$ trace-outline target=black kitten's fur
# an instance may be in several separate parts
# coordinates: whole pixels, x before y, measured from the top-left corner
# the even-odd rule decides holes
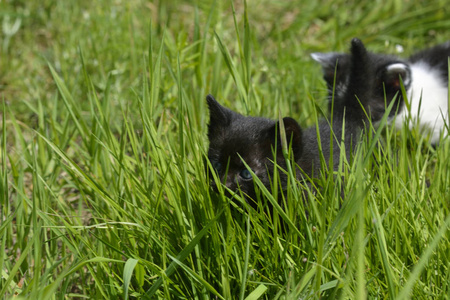
[[[256,200],[256,195],[253,180],[242,161],[244,160],[269,191],[274,170],[274,158],[272,150],[276,147],[276,162],[282,168],[286,168],[286,162],[281,150],[280,129],[278,122],[269,119],[254,117],[246,117],[220,105],[213,96],[207,95],[207,101],[210,112],[210,120],[208,128],[209,147],[208,158],[222,180],[228,188],[235,192],[240,189],[247,197]],[[347,81],[348,88],[342,95],[343,108],[335,111],[332,126],[325,119],[318,123],[321,144],[319,148],[316,125],[302,131],[299,125],[294,119],[287,117],[283,119],[287,140],[290,144],[295,161],[301,170],[296,170],[296,176],[300,179],[304,178],[304,174],[312,178],[319,176],[321,165],[321,154],[328,164],[331,154],[333,158],[333,170],[337,169],[339,164],[340,146],[343,141],[347,158],[356,145],[365,121],[365,115],[352,91],[357,90],[358,94],[366,92],[358,89],[362,84],[364,71],[370,64],[366,55],[365,48],[358,39],[352,41],[351,51],[353,55],[347,63],[352,72]],[[287,188],[287,177],[283,172],[279,172],[283,190]],[[333,134],[333,152],[330,146],[330,138]]]
[[[253,171],[260,179],[266,187],[270,188],[270,179],[273,174],[273,159],[272,148],[275,144],[275,136],[277,136],[277,122],[265,118],[249,117],[245,117],[220,105],[211,95],[207,95],[207,101],[210,112],[210,122],[208,128],[208,137],[210,142],[209,146],[208,157],[212,165],[215,169],[226,186],[233,191],[237,192],[239,187],[244,194],[255,200],[255,192],[252,177],[242,162],[243,159]],[[296,157],[301,155],[303,148],[301,143],[302,135],[302,131],[298,125],[293,119],[285,118],[284,121],[287,136],[292,136],[293,142],[293,152]],[[278,140],[277,159],[277,163],[285,168],[285,162],[281,150],[281,144]],[[282,178],[284,185],[286,178]],[[227,176],[224,181],[225,174]]]
[[[210,121],[208,129],[209,145],[208,157],[212,165],[218,173],[221,179],[229,189],[236,192],[240,189],[247,197],[256,200],[255,187],[251,176],[242,161],[243,159],[269,191],[274,170],[274,156],[272,150],[276,147],[276,162],[281,168],[286,169],[286,162],[282,153],[279,126],[278,122],[269,119],[254,117],[246,117],[222,106],[209,94],[207,100],[210,112]],[[316,126],[303,130],[294,119],[287,117],[283,119],[287,141],[291,141],[292,151],[295,161],[305,174],[311,177],[318,176],[320,171],[320,153],[316,130]],[[334,169],[338,168],[340,151],[339,147],[342,135],[343,124],[342,120],[335,120],[333,128],[334,136],[334,152],[330,153],[330,142],[331,128],[327,121],[319,122],[319,128],[323,157],[328,162],[330,155],[333,155]],[[356,141],[362,122],[347,120],[345,126],[345,135],[344,140],[346,153],[349,155],[353,145]],[[287,185],[287,178],[284,172],[279,172],[281,184],[284,190]],[[302,172],[297,170],[297,178],[302,178]]]
[[[403,60],[398,57],[372,53],[366,50],[360,40],[354,39],[352,43],[361,45],[356,48],[352,46],[352,50],[349,54],[335,53],[315,53],[311,56],[322,65],[325,79],[329,92],[329,109],[333,104],[333,111],[343,111],[348,103],[358,105],[358,101],[351,102],[348,97],[356,96],[362,104],[374,123],[379,121],[385,113],[385,109],[395,97],[394,106],[390,113],[391,118],[397,112],[396,126],[401,129],[403,121],[408,120],[408,116],[415,118],[420,117],[420,126],[432,131],[431,143],[436,143],[439,139],[440,131],[444,129],[444,119],[449,120],[446,114],[448,110],[447,98],[448,92],[448,58],[450,54],[450,42],[424,50],[412,56],[407,60]],[[411,108],[410,115],[407,111],[401,91],[401,84],[400,77],[403,82],[408,100]],[[349,85],[350,77],[356,72],[361,75],[358,85]],[[352,64],[355,55],[361,59],[361,65]],[[334,104],[331,100],[334,93]]]

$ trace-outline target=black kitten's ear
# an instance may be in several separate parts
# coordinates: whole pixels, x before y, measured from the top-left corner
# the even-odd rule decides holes
[[[210,113],[210,121],[208,127],[208,133],[209,137],[218,127],[225,127],[230,124],[233,112],[230,110],[220,105],[215,99],[212,95],[207,95],[206,99]]]
[[[301,156],[303,148],[302,139],[302,130],[300,126],[297,122],[297,121],[289,117],[284,117],[283,120],[286,136],[286,141],[291,145],[294,155],[298,158]]]
[[[226,122],[227,116],[226,118],[225,108],[219,104],[213,96],[209,94],[206,98],[208,106],[210,113],[210,120],[215,119],[213,120],[219,121]]]
[[[300,158],[302,153],[303,148],[302,141],[302,130],[299,124],[293,119],[289,117],[285,117],[283,120],[284,128],[286,136],[286,142],[288,143],[287,147],[291,147],[293,152],[296,159]],[[280,131],[281,127],[279,122],[276,122],[273,127],[269,129],[269,141],[271,145],[274,145],[276,137],[277,151],[277,155],[282,156],[282,146],[281,135]]]
[[[388,65],[384,69],[382,75],[382,80],[385,86],[386,91],[394,93],[401,90],[401,82],[402,80],[404,85],[405,89],[408,89],[411,81],[411,71],[408,65],[404,63],[400,62],[396,62]]]

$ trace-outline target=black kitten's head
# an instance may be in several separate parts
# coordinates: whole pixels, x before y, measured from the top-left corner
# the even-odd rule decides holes
[[[274,156],[272,150],[276,150],[276,157],[278,165],[285,169],[285,160],[282,153],[278,122],[267,119],[254,117],[245,117],[222,106],[209,94],[207,100],[210,113],[210,120],[208,128],[209,147],[208,157],[222,182],[230,189],[235,192],[242,191],[248,200],[256,200],[255,185],[251,174],[242,161],[244,161],[265,186],[270,189],[274,166],[273,164]],[[291,142],[292,150],[295,158],[300,158],[302,150],[301,140],[302,134],[301,129],[297,122],[290,118],[283,118],[287,140]],[[285,186],[285,177],[280,171],[281,182]],[[213,188],[216,183],[212,182]]]
[[[336,53],[313,53],[312,58],[319,62],[323,68],[324,77],[329,91],[330,101],[330,109],[332,104],[331,100],[333,93],[333,86],[335,87],[334,96],[334,111],[341,112],[346,108],[346,114],[357,112],[362,113],[358,100],[363,104],[364,108],[374,121],[380,120],[385,111],[385,107],[389,104],[395,96],[400,110],[403,105],[403,100],[401,96],[401,79],[406,90],[409,88],[411,81],[411,72],[407,63],[394,57],[372,53],[366,50],[362,42],[358,39],[354,38],[351,43],[350,53],[346,54]],[[395,106],[390,114],[393,115],[396,110]],[[348,112],[351,107],[352,111]]]

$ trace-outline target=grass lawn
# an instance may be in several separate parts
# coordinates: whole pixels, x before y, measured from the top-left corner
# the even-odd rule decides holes
[[[396,131],[388,125],[367,136],[351,160],[341,159],[342,169],[332,174],[325,173],[315,181],[322,188],[303,202],[298,197],[304,187],[292,177],[282,209],[266,209],[278,200],[268,192],[255,210],[238,198],[233,200],[210,191],[205,162],[208,141],[206,135],[209,118],[205,98],[210,92],[224,105],[243,114],[277,119],[281,115],[294,117],[304,127],[312,126],[326,114],[326,86],[319,67],[308,54],[320,51],[347,51],[352,37],[359,37],[371,51],[409,56],[412,52],[449,40],[450,10],[447,1],[350,1],[342,0],[294,1],[251,0],[245,1],[176,0],[34,1],[0,1],[0,110],[1,114],[0,165],[0,298],[5,299],[420,299],[450,299],[450,138],[443,136],[439,145],[433,148],[418,129]]]

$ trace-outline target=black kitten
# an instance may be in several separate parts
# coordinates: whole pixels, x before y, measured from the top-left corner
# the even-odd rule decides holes
[[[267,189],[271,190],[271,182],[274,172],[274,156],[272,150],[276,150],[276,162],[281,168],[286,169],[286,162],[281,149],[280,129],[279,122],[268,119],[255,117],[247,117],[223,107],[209,94],[207,100],[210,112],[210,121],[208,129],[209,144],[208,157],[213,167],[227,187],[235,192],[242,191],[248,200],[250,199],[256,200],[255,188],[252,176],[242,161],[243,159]],[[300,180],[305,174],[309,177],[318,176],[321,168],[319,145],[315,126],[303,131],[294,119],[285,116],[283,120],[287,140],[290,144],[295,161],[302,171],[296,169],[296,175]],[[332,128],[326,120],[319,123],[322,153],[327,163],[333,154],[334,170],[338,169],[342,131],[345,130],[344,142],[346,154],[349,155],[359,134],[362,122],[347,119],[343,129],[343,119],[336,118]],[[280,180],[283,191],[287,186],[287,177],[283,172],[279,172]],[[334,135],[334,152],[330,152],[330,138],[333,129]]]
[[[380,121],[386,108],[395,97],[394,107],[390,114],[392,118],[397,111],[398,113],[395,123],[397,128],[401,128],[403,123],[409,120],[409,127],[413,126],[415,120],[420,119],[419,125],[431,132],[431,143],[437,143],[441,132],[445,127],[445,121],[448,125],[448,58],[450,54],[450,42],[424,50],[412,56],[406,61],[393,56],[372,53],[366,50],[360,40],[354,39],[352,43],[352,49],[349,54],[335,53],[313,53],[312,57],[322,65],[325,79],[329,92],[330,100],[329,105],[331,110],[333,90],[333,84],[335,79],[334,101],[333,110],[341,112],[350,101],[348,97],[356,95],[374,122]],[[358,85],[350,86],[350,78],[357,71],[361,76]],[[401,84],[400,77],[403,82],[410,108],[409,112],[401,93]],[[363,62],[360,66],[351,63],[356,55]],[[354,101],[353,105],[359,105],[359,101]]]
[[[277,164],[284,168],[287,166],[281,150],[281,145],[278,122],[269,119],[254,117],[245,117],[220,105],[212,95],[207,95],[207,102],[210,112],[210,120],[208,128],[209,147],[208,156],[211,164],[227,187],[236,193],[240,189],[247,197],[256,200],[255,189],[252,176],[242,161],[243,159],[265,186],[270,190],[270,180],[273,176],[274,167],[272,150],[277,144],[276,155]],[[288,118],[283,118],[287,138],[292,138],[292,149],[295,157],[301,157],[303,150],[302,140],[303,136],[302,130],[295,120]],[[283,186],[286,186],[286,176],[281,176]]]

